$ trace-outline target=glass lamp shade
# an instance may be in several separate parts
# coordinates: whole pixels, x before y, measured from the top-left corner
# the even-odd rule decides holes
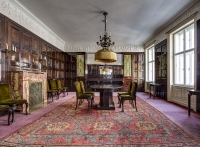
[[[110,63],[115,62],[117,61],[117,57],[115,51],[114,53],[111,49],[107,49],[103,48],[104,49],[98,50],[95,54],[95,61],[98,62]]]

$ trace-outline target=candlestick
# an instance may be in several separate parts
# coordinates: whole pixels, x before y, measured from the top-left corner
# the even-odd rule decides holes
[[[14,52],[14,45],[12,45],[12,49]]]
[[[8,44],[6,42],[6,49],[8,49]]]

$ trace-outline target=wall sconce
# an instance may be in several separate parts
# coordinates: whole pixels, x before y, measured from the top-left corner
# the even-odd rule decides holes
[[[12,45],[12,49],[10,51],[8,48],[8,44],[6,42],[6,48],[1,50],[4,54],[5,52],[6,57],[7,56],[10,54],[16,54],[16,50],[17,52],[16,47],[17,46]]]

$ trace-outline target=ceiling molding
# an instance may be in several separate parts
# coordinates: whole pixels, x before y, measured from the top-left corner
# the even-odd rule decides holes
[[[53,32],[44,24],[37,18],[27,9],[19,2],[16,0],[0,0],[0,13],[1,13],[19,24],[25,28],[29,30],[43,39],[60,49],[64,51],[65,43],[61,38],[60,38]]]
[[[89,53],[87,52],[92,53],[97,52],[100,48],[99,46],[95,45],[72,45],[70,46],[65,46],[65,52],[85,52]],[[115,52],[144,52],[144,48],[143,46],[127,45],[114,45],[111,49]]]

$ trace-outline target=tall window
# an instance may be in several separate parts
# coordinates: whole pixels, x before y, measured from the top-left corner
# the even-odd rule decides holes
[[[154,47],[155,46],[151,47],[148,49],[147,50],[147,63],[148,65],[147,78],[149,82],[153,82],[154,80],[154,74],[155,76],[154,69],[155,69],[154,66],[154,62],[155,58],[153,57],[155,56],[154,53],[155,55],[154,51]]]
[[[194,84],[194,24],[192,24],[174,34],[173,38],[174,42],[174,84],[178,85],[189,86],[193,86]]]

